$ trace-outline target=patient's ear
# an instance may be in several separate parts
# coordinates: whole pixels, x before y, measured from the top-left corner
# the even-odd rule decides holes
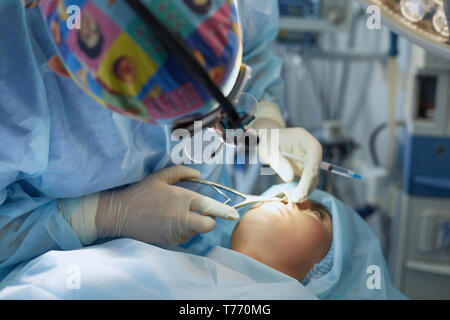
[[[66,68],[65,67],[59,56],[52,56],[48,61],[49,68],[56,74],[60,76],[66,77],[70,77],[70,75]]]

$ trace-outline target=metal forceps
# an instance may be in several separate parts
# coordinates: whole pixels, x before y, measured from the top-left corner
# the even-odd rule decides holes
[[[217,192],[226,198],[224,204],[228,204],[231,200],[231,198],[225,194],[222,190],[228,191],[229,192],[240,197],[244,198],[244,200],[232,206],[233,208],[238,209],[246,206],[255,204],[263,202],[281,202],[288,203],[288,198],[286,194],[281,192],[273,197],[268,197],[252,195],[241,192],[235,189],[224,186],[218,183],[206,180],[193,178],[191,179],[186,179],[185,181],[197,183],[210,186]]]

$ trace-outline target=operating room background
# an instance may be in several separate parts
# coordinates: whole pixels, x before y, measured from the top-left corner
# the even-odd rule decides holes
[[[283,60],[283,77],[285,88],[284,103],[283,108],[288,126],[305,128],[324,144],[331,139],[340,146],[330,154],[330,150],[324,150],[327,161],[350,168],[359,173],[377,170],[374,160],[374,153],[379,162],[378,169],[387,166],[389,161],[388,149],[390,138],[385,124],[389,121],[389,84],[388,53],[391,48],[391,31],[382,25],[380,29],[369,29],[366,24],[369,16],[357,3],[353,1],[347,29],[309,34],[303,34],[296,38],[287,40],[280,38],[274,49]],[[337,176],[328,176],[322,171],[319,187],[331,193],[361,214],[371,226],[379,238],[384,252],[387,253],[389,241],[389,224],[392,213],[386,204],[394,199],[388,199],[384,205],[374,207],[367,203],[368,183]],[[404,120],[404,106],[406,102],[406,86],[411,56],[411,43],[398,37],[396,112],[396,120],[400,125]],[[396,149],[393,166],[390,175],[390,188],[400,188],[401,180],[400,176],[403,127],[399,126],[396,132]],[[281,182],[276,176],[261,176],[254,174],[254,179],[247,180],[247,190],[259,194],[275,183]],[[396,190],[389,190],[388,195],[394,195]],[[371,137],[373,146],[372,153],[370,147]]]

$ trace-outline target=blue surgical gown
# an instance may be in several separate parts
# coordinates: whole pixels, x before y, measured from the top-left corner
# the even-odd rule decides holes
[[[78,197],[139,181],[155,171],[171,165],[170,152],[172,145],[168,128],[140,122],[116,114],[100,106],[88,96],[70,79],[56,76],[49,69],[47,60],[57,54],[39,8],[25,10],[19,0],[0,0],[0,122],[0,280],[15,266],[50,250],[71,250],[81,248],[82,244],[60,213],[57,204],[57,199]],[[278,33],[278,9],[276,0],[243,0],[238,3],[244,38],[244,62],[253,67],[253,78],[246,90],[259,99],[273,100],[281,105],[281,61],[268,50]],[[222,165],[192,165],[203,173],[201,177],[230,184],[228,168]]]

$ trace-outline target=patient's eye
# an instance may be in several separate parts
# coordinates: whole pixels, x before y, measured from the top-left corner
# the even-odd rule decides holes
[[[331,215],[329,211],[326,207],[322,205],[317,203],[313,203],[312,207],[311,205],[311,210],[317,215],[320,220],[324,220],[328,215],[331,219]]]
[[[310,210],[321,220],[325,219],[324,218],[324,217],[323,213],[319,210]]]
[[[325,206],[317,202],[310,200],[306,200],[308,201],[303,202],[303,204],[298,205],[299,209],[308,210],[314,213],[319,219],[320,220],[324,220],[328,215],[331,219],[331,215],[329,209]]]

